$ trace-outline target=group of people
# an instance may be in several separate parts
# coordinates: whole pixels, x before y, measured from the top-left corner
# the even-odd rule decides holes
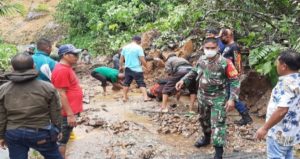
[[[200,116],[199,120],[204,136],[195,143],[195,146],[199,148],[208,145],[212,142],[215,149],[214,159],[218,159],[222,158],[226,139],[226,122],[227,112],[236,109],[241,115],[242,119],[234,123],[238,125],[244,125],[251,124],[253,121],[245,104],[239,99],[240,85],[240,76],[243,72],[242,61],[242,56],[238,45],[234,40],[233,30],[227,29],[223,29],[218,32],[212,28],[206,31],[206,38],[203,44],[204,55],[201,56],[194,67],[186,59],[179,57],[174,53],[169,54],[168,56],[160,59],[154,59],[162,62],[165,66],[165,71],[168,75],[167,79],[160,82],[150,89],[150,93],[149,97],[158,97],[163,101],[159,110],[161,112],[168,112],[168,98],[172,95],[180,96],[181,89],[188,89],[190,96],[190,106],[189,111],[193,110],[196,98],[198,102],[198,112]],[[299,127],[300,113],[300,83],[299,85],[300,54],[293,50],[282,51],[277,60],[277,71],[280,77],[277,85],[273,90],[268,108],[266,124],[257,131],[256,137],[260,139],[264,138],[268,131],[267,146],[267,155],[269,159],[284,158],[288,159],[293,158],[292,146],[300,142],[300,131]],[[131,43],[122,48],[117,55],[114,56],[114,64],[119,64],[119,72],[115,71],[115,75],[120,81],[124,80],[123,85],[123,100],[127,102],[128,98],[127,93],[133,78],[141,90],[145,101],[149,100],[146,95],[146,86],[144,80],[142,66],[146,70],[148,69],[142,48],[138,45],[142,42],[139,37],[134,37]],[[125,74],[121,73],[125,69]],[[122,64],[125,60],[125,65]]]
[[[9,155],[11,159],[27,159],[29,148],[32,148],[38,151],[47,159],[61,159],[65,158],[66,146],[73,128],[77,125],[76,118],[83,109],[82,104],[83,93],[76,75],[72,68],[77,61],[81,50],[75,48],[72,44],[61,45],[58,50],[59,62],[56,61],[49,57],[52,50],[52,45],[50,41],[46,39],[40,39],[36,44],[33,55],[26,53],[21,53],[14,56],[11,60],[13,71],[4,75],[9,81],[0,87],[0,145],[3,149],[6,144],[9,150]]]
[[[243,118],[235,124],[242,125],[251,124],[252,120],[245,104],[239,100],[240,83],[239,76],[243,73],[240,50],[234,39],[233,31],[229,29],[222,29],[220,33],[212,29],[208,29],[203,45],[204,54],[202,54],[194,67],[185,58],[177,57],[174,52],[161,59],[154,59],[164,63],[168,79],[161,83],[160,92],[155,91],[147,92],[143,71],[149,69],[146,61],[144,52],[141,46],[141,37],[133,36],[132,42],[122,48],[114,59],[114,64],[119,65],[114,68],[104,66],[96,68],[92,71],[91,76],[100,81],[105,94],[108,82],[112,83],[114,89],[118,90],[123,89],[123,102],[129,101],[128,92],[131,84],[134,79],[142,93],[144,102],[150,101],[151,97],[160,95],[162,100],[160,112],[168,112],[168,98],[172,95],[180,96],[181,89],[188,89],[190,96],[190,106],[189,111],[193,110],[196,100],[198,104],[199,121],[204,135],[194,145],[199,148],[212,143],[215,150],[214,159],[223,159],[224,147],[226,143],[227,127],[226,123],[227,113],[236,108]],[[15,55],[11,61],[13,72],[4,75],[10,81],[0,86],[0,147],[8,146],[10,159],[26,159],[29,148],[33,148],[40,152],[46,159],[58,159],[65,158],[66,146],[73,128],[77,125],[76,118],[82,111],[82,91],[75,73],[72,68],[79,58],[80,50],[69,44],[59,46],[59,63],[49,57],[52,46],[51,42],[46,39],[40,39],[37,43],[33,55],[25,53]],[[262,140],[267,134],[267,155],[269,159],[282,158],[288,159],[293,158],[293,145],[300,143],[300,128],[299,124],[300,116],[300,54],[293,50],[286,50],[281,53],[276,62],[277,71],[280,77],[278,82],[272,92],[271,98],[268,106],[266,123],[261,128],[257,130],[256,137]]]

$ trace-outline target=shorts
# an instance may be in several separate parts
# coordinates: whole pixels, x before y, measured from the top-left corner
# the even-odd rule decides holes
[[[133,80],[133,78],[136,82],[139,88],[140,87],[146,87],[146,85],[144,81],[144,79],[143,72],[137,72],[130,70],[132,69],[126,68],[125,69],[125,75],[124,86],[129,87]]]
[[[167,82],[164,86],[162,92],[162,94],[172,95],[176,94],[177,91],[175,87],[176,83],[181,80],[181,78],[185,76],[188,72],[189,71],[184,71],[182,72],[177,72],[169,77]],[[188,89],[190,94],[197,94],[197,87],[196,80],[192,80],[190,84],[187,88]]]
[[[73,127],[69,126],[67,121],[67,117],[64,117],[63,115],[62,127],[62,131],[61,129],[62,134],[62,138],[58,141],[58,145],[61,146],[66,145],[68,142],[70,138],[70,135],[73,130]],[[79,115],[75,115],[76,118]]]
[[[101,81],[101,85],[102,87],[106,87],[108,85],[107,82],[108,81],[112,83],[111,80],[102,75],[101,74],[94,71],[91,73],[91,76],[95,78],[100,81]]]

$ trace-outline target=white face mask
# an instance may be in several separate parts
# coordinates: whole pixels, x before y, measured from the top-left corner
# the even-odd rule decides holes
[[[210,50],[204,49],[204,53],[207,58],[211,58],[215,56],[218,52],[217,50]]]

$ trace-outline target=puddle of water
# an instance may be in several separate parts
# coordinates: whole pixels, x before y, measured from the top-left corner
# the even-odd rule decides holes
[[[133,112],[129,111],[125,111],[127,112],[124,112],[123,120],[131,121],[134,122],[144,125],[144,124],[148,125],[152,125],[154,124],[149,117],[145,116],[138,115]]]

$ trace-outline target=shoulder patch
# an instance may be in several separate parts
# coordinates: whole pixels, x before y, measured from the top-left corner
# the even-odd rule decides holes
[[[227,60],[226,74],[228,78],[234,78],[238,77],[238,72],[231,61],[232,60],[227,59],[226,62]]]

